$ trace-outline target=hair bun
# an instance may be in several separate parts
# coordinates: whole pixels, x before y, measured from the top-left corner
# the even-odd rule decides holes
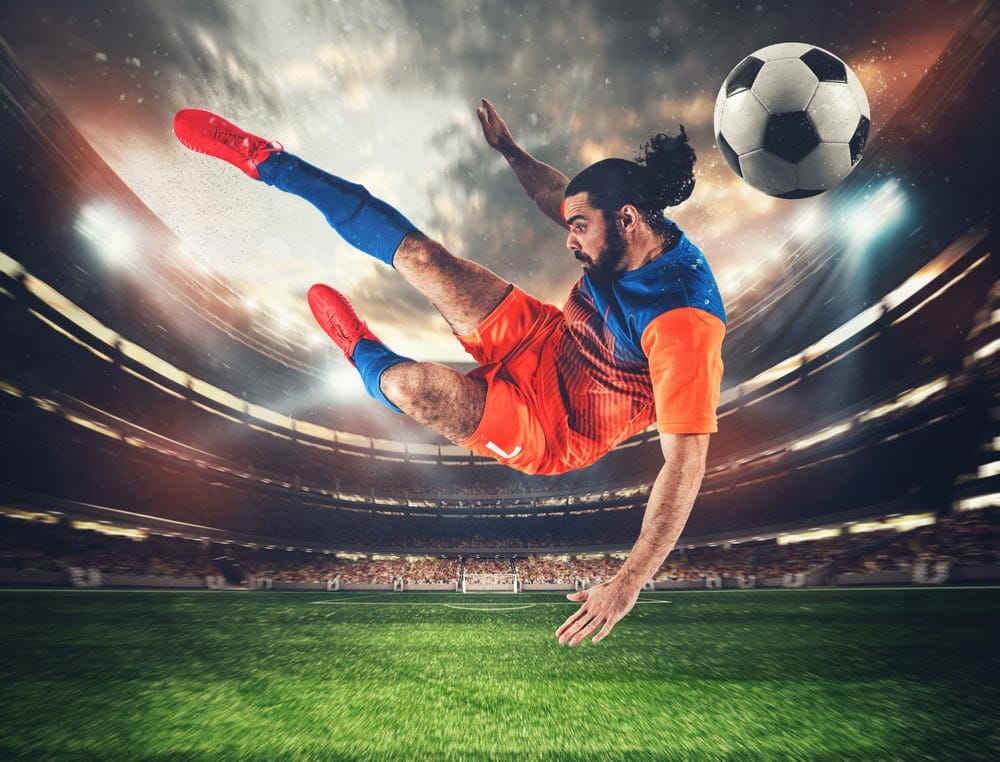
[[[692,193],[695,183],[693,168],[696,161],[695,151],[689,144],[685,128],[680,124],[680,133],[676,137],[661,133],[652,136],[649,141],[640,148],[643,154],[635,159],[636,163],[645,167],[647,172],[646,182],[651,203],[661,209],[670,206],[676,206],[688,198]]]

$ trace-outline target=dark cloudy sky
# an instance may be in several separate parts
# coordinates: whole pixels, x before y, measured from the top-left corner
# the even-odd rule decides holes
[[[534,210],[503,161],[483,144],[474,110],[483,95],[494,101],[525,148],[570,175],[608,155],[632,157],[649,134],[685,126],[699,155],[695,195],[671,214],[704,249],[727,293],[772,259],[790,230],[812,202],[771,200],[732,175],[713,145],[712,119],[715,96],[725,75],[744,56],[772,42],[805,41],[824,47],[847,61],[866,87],[876,131],[921,77],[974,6],[973,0],[916,2],[687,2],[569,1],[555,2],[334,2],[274,0],[268,2],[3,0],[0,4],[0,34],[104,158],[207,264],[229,275],[263,312],[290,330],[312,331],[302,295],[312,282],[328,281],[357,298],[360,313],[391,343],[415,357],[465,359],[441,318],[390,270],[349,249],[308,205],[246,178],[236,170],[181,149],[170,133],[172,113],[186,105],[214,109],[315,163],[367,185],[456,252],[480,262],[542,298],[560,305],[579,271],[559,229]]]

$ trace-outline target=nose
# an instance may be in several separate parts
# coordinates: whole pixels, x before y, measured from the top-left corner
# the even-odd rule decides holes
[[[575,252],[583,249],[573,233],[569,233],[567,239],[566,244],[567,248]]]

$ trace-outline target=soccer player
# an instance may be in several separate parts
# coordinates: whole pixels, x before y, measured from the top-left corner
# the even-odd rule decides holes
[[[653,485],[639,537],[618,574],[601,584],[567,597],[583,604],[555,633],[561,644],[575,645],[596,632],[593,642],[601,641],[632,608],[644,583],[650,580],[680,536],[702,481],[710,432],[717,431],[716,413],[722,373],[721,347],[726,317],[715,279],[701,251],[664,214],[664,208],[682,203],[693,191],[695,155],[682,126],[679,136],[653,135],[639,160],[607,159],[585,169],[572,180],[521,150],[494,106],[484,99],[477,112],[487,143],[506,158],[524,189],[546,215],[569,233],[565,243],[584,270],[562,309],[543,303],[479,265],[456,257],[363,187],[309,165],[274,142],[258,137],[207,111],[186,108],[175,115],[174,132],[185,147],[229,161],[251,177],[301,197],[318,208],[344,240],[390,266],[433,303],[479,366],[466,375],[440,364],[413,361],[391,350],[370,331],[343,295],[326,285],[314,285],[307,296],[315,318],[359,372],[370,395],[393,410],[405,413],[459,445],[527,473],[555,474],[586,466],[655,421],[665,461]]]

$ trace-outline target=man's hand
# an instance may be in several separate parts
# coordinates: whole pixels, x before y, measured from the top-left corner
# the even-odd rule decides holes
[[[635,605],[641,588],[625,583],[616,577],[592,588],[568,595],[570,601],[585,601],[584,605],[559,628],[556,634],[561,645],[575,646],[599,628],[600,630],[592,642],[597,643],[609,634],[617,622],[621,620]]]
[[[487,99],[483,98],[481,107],[477,108],[476,112],[481,124],[486,141],[493,148],[505,156],[509,155],[517,146],[506,124],[493,105]]]

